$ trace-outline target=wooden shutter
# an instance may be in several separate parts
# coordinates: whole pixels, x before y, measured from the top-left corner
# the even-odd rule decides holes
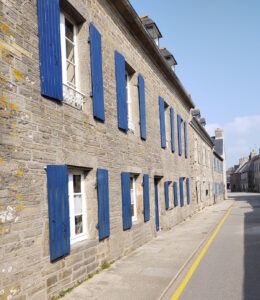
[[[121,173],[121,181],[122,201],[122,210],[123,226],[123,230],[126,230],[131,228],[132,226],[132,221],[131,204],[130,185],[130,174],[126,172],[122,172],[124,173]]]
[[[143,140],[146,140],[146,112],[145,93],[145,85],[143,77],[141,74],[139,74],[138,79],[138,83],[139,101],[139,108],[140,126],[140,135]]]
[[[122,130],[127,131],[128,129],[128,120],[127,103],[126,86],[125,71],[126,73],[125,66],[125,57],[116,51],[115,52],[115,70],[116,80],[117,102],[117,109],[118,123],[118,127]]]
[[[148,174],[144,174],[143,177],[143,196],[144,214],[144,222],[146,222],[150,220],[150,208],[149,191],[149,176]]]
[[[104,98],[103,82],[102,59],[102,54],[101,35],[94,25],[91,22],[89,27],[90,35],[90,42],[91,64],[92,86],[93,108],[93,114],[95,118],[101,121],[105,121]]]
[[[171,106],[170,111],[170,117],[171,133],[171,150],[174,154],[175,150],[175,135],[174,128],[175,130],[174,121],[175,123],[174,118],[175,120],[174,114],[174,110]]]
[[[180,177],[179,180],[180,195],[180,206],[183,207],[184,205],[184,195],[183,184],[184,178],[182,177]]]
[[[38,0],[38,23],[39,45],[40,74],[41,86],[41,95],[57,100],[61,101],[63,100],[62,81],[62,61],[61,54],[60,31],[60,11],[59,0]]]
[[[173,185],[174,192],[173,190],[174,194],[174,207],[178,206],[178,185],[176,181],[175,181]]]
[[[165,103],[163,98],[161,97],[159,97],[159,111],[160,127],[161,143],[161,147],[165,149],[166,147],[166,135],[165,118],[165,113],[164,111],[165,107]]]
[[[169,208],[169,182],[167,181],[165,182],[164,183],[164,187],[165,203],[165,209],[168,210]]]
[[[47,180],[48,202],[49,224],[50,260],[53,261],[65,256],[70,253],[70,231],[69,214],[68,191],[68,171],[67,166],[63,165],[47,165]]]
[[[187,127],[187,123],[185,120],[184,125],[184,144],[185,158],[188,158],[188,136]]]
[[[191,201],[190,196],[190,178],[187,178],[186,180],[186,184],[187,198],[187,203],[189,206],[190,202],[190,199]]]
[[[182,154],[182,119],[180,115],[178,113],[177,118],[177,122],[178,138],[178,151],[180,157]]]
[[[109,182],[108,171],[104,169],[97,169],[97,185],[98,207],[98,222],[99,236],[99,240],[102,240],[110,236],[110,230],[109,209]]]

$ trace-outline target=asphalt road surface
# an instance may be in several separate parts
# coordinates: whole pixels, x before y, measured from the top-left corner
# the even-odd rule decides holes
[[[260,300],[260,194],[237,193],[229,195],[236,200],[230,215],[219,232],[217,236],[186,287],[179,299],[184,300]]]

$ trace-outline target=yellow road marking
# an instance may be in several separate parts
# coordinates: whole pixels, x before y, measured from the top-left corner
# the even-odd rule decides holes
[[[218,233],[223,225],[230,214],[233,207],[231,206],[225,214],[217,226],[209,239],[205,245],[201,250],[190,268],[182,281],[174,293],[171,297],[171,300],[178,300],[196,270],[200,263],[203,258],[209,249],[209,248],[215,239]]]

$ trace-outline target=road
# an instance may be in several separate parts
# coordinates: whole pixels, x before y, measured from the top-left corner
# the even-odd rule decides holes
[[[206,254],[195,271],[180,297],[181,300],[246,300],[260,300],[260,194],[253,194],[237,193],[230,195],[236,199],[232,210]]]

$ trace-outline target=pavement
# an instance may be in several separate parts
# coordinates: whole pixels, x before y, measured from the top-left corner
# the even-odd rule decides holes
[[[158,236],[133,252],[129,255],[117,261],[108,269],[104,270],[90,279],[84,282],[65,296],[64,300],[102,299],[107,300],[146,300],[169,299],[175,283],[179,280],[202,246],[209,237],[226,212],[234,202],[233,200],[226,200],[222,202],[204,209],[182,223],[177,225],[171,231],[160,232]],[[195,297],[191,296],[198,283],[194,282],[192,287],[182,299],[192,299],[201,300],[200,296]],[[232,254],[228,249],[224,248],[230,256],[229,261],[233,259],[236,252],[234,248]],[[207,274],[203,274],[200,279],[205,287],[205,280],[208,280]],[[241,205],[246,205],[248,211],[251,209],[249,204],[243,204],[242,200]],[[220,276],[229,280],[224,272]],[[242,248],[239,241],[237,247],[234,242],[234,247]],[[235,272],[242,266],[239,264],[234,270]],[[215,273],[216,269],[211,269],[210,274]],[[232,298],[213,298],[216,299],[234,299]],[[242,228],[237,228],[237,232],[241,232]],[[219,247],[224,247],[226,243],[222,243]],[[201,285],[197,289],[198,294],[201,289]],[[214,299],[211,297],[204,299]],[[230,232],[234,229],[230,228]],[[228,276],[231,276],[229,271]]]
[[[209,300],[259,300],[260,298],[260,194],[237,193],[232,195],[235,201],[232,210],[230,214],[210,248],[206,254],[180,297],[181,300]],[[176,289],[173,285],[172,290]]]

